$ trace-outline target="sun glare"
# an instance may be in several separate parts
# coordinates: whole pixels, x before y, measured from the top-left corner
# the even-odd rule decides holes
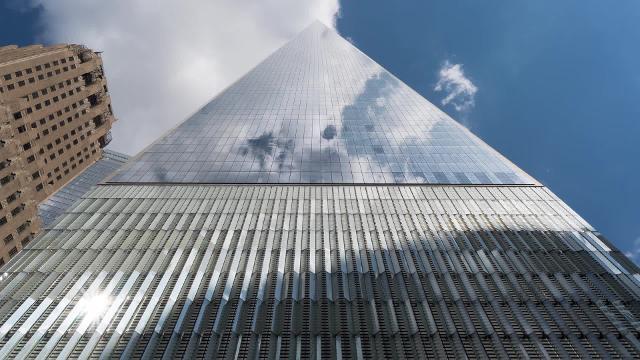
[[[85,321],[89,321],[91,322],[98,321],[107,310],[109,306],[111,301],[109,296],[103,293],[96,293],[83,297],[79,305]]]

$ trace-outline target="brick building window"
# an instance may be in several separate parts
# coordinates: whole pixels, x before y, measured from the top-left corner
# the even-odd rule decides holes
[[[24,223],[17,228],[17,232],[20,233],[24,231],[29,225],[30,224],[28,221]]]
[[[4,239],[4,243],[7,244],[8,244],[14,240],[14,238],[12,234],[7,235]]]

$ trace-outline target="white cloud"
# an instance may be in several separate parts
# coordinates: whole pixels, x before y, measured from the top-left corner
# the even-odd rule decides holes
[[[640,264],[640,237],[639,237],[635,239],[635,240],[629,251],[625,252],[625,255],[638,264]]]
[[[438,92],[444,92],[445,96],[441,101],[442,105],[451,104],[458,111],[463,111],[470,110],[475,104],[475,95],[478,89],[469,78],[465,76],[462,64],[452,64],[448,61],[445,61],[438,73],[439,77],[438,82],[433,89]]]
[[[157,2],[152,0],[59,0],[55,1],[35,0],[33,4],[43,9],[44,41],[58,43],[78,43],[103,52],[103,58],[115,116],[119,119],[113,129],[112,149],[134,154],[179,123],[314,20],[319,20],[332,27],[339,9],[338,0],[202,0]]]

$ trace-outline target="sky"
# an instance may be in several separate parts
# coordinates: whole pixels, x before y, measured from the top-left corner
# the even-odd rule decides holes
[[[640,160],[640,64],[640,1],[621,0],[614,3],[591,0],[482,2],[468,0],[452,1],[312,0],[214,0],[168,1],[159,6],[153,0],[32,0],[28,1],[6,0],[0,3],[0,45],[74,42],[102,51],[115,114],[119,120],[114,127],[111,149],[134,154],[179,123],[316,18],[333,27],[356,46],[553,191],[636,262],[640,262]]]

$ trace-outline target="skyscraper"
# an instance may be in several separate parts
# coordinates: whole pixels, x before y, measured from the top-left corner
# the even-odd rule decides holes
[[[486,357],[629,357],[638,355],[639,269],[556,196],[331,30],[316,22],[177,127],[128,162],[119,172],[86,196],[4,268],[0,286],[0,357],[56,356],[73,357],[367,358]]]
[[[110,141],[110,126],[114,122],[101,59],[98,53],[78,45],[33,46],[21,47],[13,45],[0,47],[0,240],[0,265],[5,263],[30,241],[39,230],[41,223],[37,215],[38,204],[56,191],[101,157],[101,148]]]

